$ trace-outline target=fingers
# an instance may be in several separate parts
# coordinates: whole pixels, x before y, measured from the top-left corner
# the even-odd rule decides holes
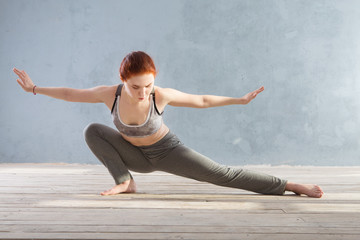
[[[258,94],[264,90],[264,89],[263,85],[262,87],[254,91],[252,95],[254,99],[257,95]]]
[[[19,84],[20,85],[22,86],[22,84],[21,80],[18,79],[16,80]]]
[[[19,69],[18,71],[18,69],[14,67],[13,70],[16,74],[20,74],[21,73]]]
[[[21,70],[21,71],[15,68],[13,68],[13,71],[20,77],[26,77],[27,75],[27,73],[23,70]]]
[[[24,77],[29,77],[27,73],[23,70],[22,72]]]
[[[15,73],[20,77],[20,81],[21,80],[23,85],[27,85],[32,83],[32,82],[30,78],[24,70],[21,70],[21,71],[18,69],[14,67],[13,69],[14,73]]]
[[[22,87],[22,89],[26,91],[24,84],[20,81],[22,80],[17,79],[18,84]]]
[[[23,85],[23,81],[21,79],[17,79],[17,82],[21,85]]]
[[[21,80],[17,79],[17,83],[18,81],[21,86],[20,80],[23,81],[21,77],[22,77],[22,73],[16,68],[14,66],[13,70],[15,74],[16,73],[20,78],[20,79]]]
[[[263,91],[264,91],[264,87],[263,86],[257,90],[254,91],[257,93],[257,94]]]
[[[24,71],[21,71],[15,68],[13,68],[13,70],[20,78],[24,78]]]
[[[20,70],[14,67],[13,69],[14,73],[15,73],[20,77],[17,79],[16,80],[21,87],[22,87],[26,92],[29,87],[30,86],[28,86],[31,82],[30,78],[29,78],[24,70],[20,71]]]

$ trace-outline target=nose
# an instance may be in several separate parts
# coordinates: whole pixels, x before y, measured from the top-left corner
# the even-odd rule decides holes
[[[141,97],[145,97],[146,93],[146,89],[144,87],[141,91],[140,89],[140,95]]]

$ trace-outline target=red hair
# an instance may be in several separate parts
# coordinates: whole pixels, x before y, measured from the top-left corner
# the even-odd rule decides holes
[[[149,55],[144,52],[140,51],[134,51],[130,53],[122,60],[119,71],[121,80],[124,82],[128,79],[135,75],[137,75],[151,73],[152,73],[155,79],[157,72],[157,71],[154,63],[152,59]]]

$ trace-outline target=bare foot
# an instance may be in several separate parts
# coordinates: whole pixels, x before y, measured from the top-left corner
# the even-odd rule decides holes
[[[310,197],[319,198],[321,198],[323,194],[324,194],[322,190],[318,185],[312,184],[300,184],[288,182],[286,186],[286,190],[291,191],[292,191],[298,195],[304,194]]]
[[[110,189],[101,193],[101,195],[113,195],[121,193],[135,193],[136,191],[136,185],[134,180],[132,179],[131,179],[117,185]]]

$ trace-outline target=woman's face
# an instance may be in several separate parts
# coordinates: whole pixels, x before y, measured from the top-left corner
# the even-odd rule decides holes
[[[152,73],[147,73],[149,74],[144,74],[133,76],[126,81],[124,82],[125,88],[126,93],[136,102],[139,102],[146,101],[149,97],[154,85],[154,77]]]

